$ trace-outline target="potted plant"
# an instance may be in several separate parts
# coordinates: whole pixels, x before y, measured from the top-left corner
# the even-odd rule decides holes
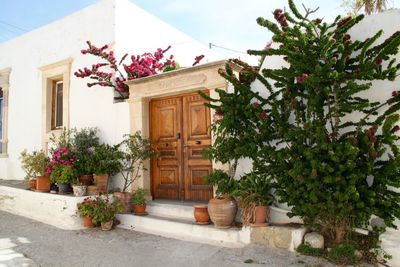
[[[132,200],[133,208],[135,215],[147,215],[146,211],[146,195],[148,194],[148,190],[143,188],[137,188],[132,196]]]
[[[76,171],[74,168],[76,157],[75,153],[73,153],[69,147],[60,147],[52,150],[52,158],[48,167],[47,171],[50,175],[51,181],[58,184],[60,194],[61,193],[67,193],[70,187],[70,183],[76,179],[77,175]]]
[[[93,175],[94,171],[92,159],[94,148],[100,145],[99,141],[99,137],[97,136],[98,128],[83,128],[78,131],[74,129],[74,131],[71,140],[71,148],[77,156],[76,160],[75,165],[79,178],[80,183],[83,185],[93,185]]]
[[[52,166],[52,170],[50,176],[50,177],[52,181],[57,183],[59,189],[59,193],[68,193],[69,191],[71,182],[78,178],[75,169],[72,167],[74,166],[57,164],[57,165]]]
[[[94,212],[95,206],[97,202],[95,199],[92,199],[88,197],[84,199],[83,202],[77,204],[78,212],[83,219],[83,223],[84,227],[91,228],[95,227],[94,226],[93,219],[95,213]]]
[[[87,185],[82,184],[82,183],[78,177],[78,175],[73,182],[72,187],[73,190],[73,194],[76,196],[85,196],[87,192]]]
[[[97,196],[95,200],[96,201],[94,206],[93,217],[93,221],[95,224],[97,223],[101,224],[101,229],[107,231],[112,229],[114,219],[115,215],[116,214],[122,211],[123,209],[122,205],[119,200],[115,198],[111,202],[108,195],[104,195],[102,196]]]
[[[211,220],[217,228],[230,228],[234,220],[237,210],[237,205],[235,200],[232,196],[233,192],[236,190],[238,183],[233,177],[233,176],[221,170],[214,170],[211,175],[207,179],[208,183],[216,187],[216,197],[209,200],[208,206],[208,210]],[[235,173],[232,170],[231,173]]]
[[[123,141],[119,144],[119,148],[122,154],[121,165],[122,166],[121,173],[123,177],[124,181],[122,192],[115,192],[114,195],[121,201],[124,206],[126,213],[130,213],[132,208],[131,201],[132,194],[130,193],[131,186],[140,176],[140,171],[146,170],[144,166],[144,161],[150,158],[155,155],[155,151],[152,147],[150,139],[142,137],[141,132],[139,131],[132,135],[125,135]]]
[[[109,176],[115,175],[117,173],[121,171],[121,165],[122,153],[118,150],[118,146],[111,146],[106,144],[102,144],[96,147],[95,146],[93,153],[91,161],[93,165],[93,168],[95,184],[97,185],[99,193],[103,193],[107,192],[108,180]]]
[[[30,189],[35,190],[48,192],[50,189],[50,182],[48,177],[44,176],[45,174],[46,168],[50,161],[48,156],[44,152],[43,150],[37,151],[32,151],[32,153],[28,153],[26,149],[21,152],[21,166],[23,170],[24,170],[26,174],[25,178],[29,183]],[[36,184],[38,179],[40,179],[38,189]]]
[[[250,225],[254,227],[264,226],[268,225],[266,223],[269,213],[269,207],[274,201],[274,197],[271,191],[273,189],[273,185],[269,178],[265,175],[252,172],[247,174],[240,179],[238,186],[233,195],[240,197],[241,214],[242,220],[243,225]]]

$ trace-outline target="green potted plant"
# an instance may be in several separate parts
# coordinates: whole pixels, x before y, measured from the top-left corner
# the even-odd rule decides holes
[[[238,183],[233,177],[234,169],[233,167],[230,174],[222,170],[214,170],[207,178],[208,183],[216,187],[216,196],[209,200],[208,206],[208,210],[211,220],[217,228],[230,228],[234,220],[237,210],[237,205],[235,200],[232,196],[238,185]]]
[[[98,128],[90,128],[83,128],[79,130],[74,129],[71,140],[71,148],[77,156],[76,160],[75,165],[79,178],[80,183],[87,186],[93,184],[93,176],[94,170],[91,158],[93,155],[93,151],[96,147],[100,145],[98,134]]]
[[[234,195],[240,198],[241,213],[242,221],[243,225],[247,225],[251,224],[252,227],[261,226],[265,226],[269,213],[269,207],[274,201],[274,197],[272,194],[273,185],[269,178],[265,175],[252,172],[247,174],[240,179],[238,186],[234,193]]]
[[[148,194],[148,190],[143,188],[137,188],[132,196],[132,200],[133,208],[135,215],[147,215],[146,211],[146,195]]]
[[[95,212],[95,206],[97,202],[95,199],[91,199],[90,197],[86,197],[82,202],[77,204],[77,207],[79,215],[83,218],[83,223],[84,227],[90,228],[94,228],[93,219]]]
[[[122,153],[118,150],[118,146],[111,146],[106,144],[102,144],[94,148],[93,154],[91,160],[93,168],[95,184],[97,185],[99,193],[103,193],[107,192],[108,182],[108,177],[116,174],[121,171],[121,165]]]
[[[112,229],[114,219],[115,215],[116,214],[122,211],[123,209],[121,202],[117,199],[116,198],[111,201],[108,195],[104,195],[102,196],[97,196],[95,200],[96,201],[94,206],[93,215],[93,221],[96,225],[97,223],[101,224],[101,229],[107,231]]]
[[[155,151],[152,146],[150,139],[142,137],[140,130],[132,135],[124,135],[124,139],[119,145],[119,149],[122,154],[121,163],[121,172],[124,182],[122,192],[115,192],[114,195],[119,198],[124,206],[126,213],[130,213],[132,208],[131,201],[132,195],[131,190],[131,186],[136,180],[140,178],[140,171],[145,170],[144,164],[145,160],[149,159],[155,155]]]
[[[74,166],[67,165],[63,165],[60,164],[52,166],[52,170],[50,176],[51,180],[56,183],[57,183],[59,190],[60,193],[68,193],[69,191],[70,185],[76,178],[77,180],[77,175],[76,170],[72,167]]]
[[[21,158],[21,168],[26,172],[25,180],[29,182],[30,189],[35,190],[47,192],[50,190],[50,181],[48,177],[49,176],[45,176],[47,167],[50,161],[49,157],[45,154],[43,150],[35,151],[28,153],[26,149],[21,152],[20,160]]]

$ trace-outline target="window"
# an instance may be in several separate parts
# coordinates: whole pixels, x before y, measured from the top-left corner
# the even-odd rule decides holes
[[[64,127],[63,126],[63,81],[53,81],[52,84],[52,103],[51,128],[52,130],[60,128]]]
[[[67,58],[67,59],[44,66],[40,67],[39,70],[42,76],[42,149],[47,151],[50,140],[53,135],[57,136],[61,133],[63,128],[69,129],[69,114],[70,112],[69,97],[70,79],[72,58]]]
[[[10,86],[9,85],[9,81],[11,70],[11,68],[6,68],[8,69],[4,69],[0,70],[0,158],[5,157],[7,157],[8,137],[8,132],[7,130],[8,126],[8,102],[9,90]]]

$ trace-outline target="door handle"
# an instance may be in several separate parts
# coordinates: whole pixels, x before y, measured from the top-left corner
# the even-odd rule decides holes
[[[177,139],[179,140],[181,138],[181,134],[178,132],[176,136]]]
[[[199,140],[195,142],[195,144],[200,145],[201,144],[201,140],[200,142]]]

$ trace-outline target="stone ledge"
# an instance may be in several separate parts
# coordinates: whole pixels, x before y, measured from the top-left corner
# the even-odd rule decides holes
[[[77,203],[82,202],[85,197],[78,197],[67,195],[61,195],[55,194],[34,192],[29,190],[0,185],[0,210],[26,217],[66,230],[72,230],[83,229],[82,220],[76,212]]]
[[[301,243],[302,245],[304,235],[307,231],[307,229],[303,227],[277,226],[269,226],[265,227],[251,228],[251,234],[250,239],[251,243],[262,245],[268,248],[279,248],[288,250],[294,252]]]

